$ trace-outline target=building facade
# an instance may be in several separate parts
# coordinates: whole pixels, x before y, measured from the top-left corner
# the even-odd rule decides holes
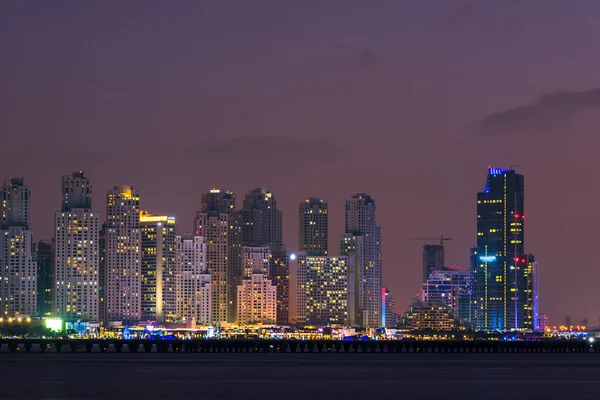
[[[141,319],[147,321],[165,321],[169,322],[176,318],[176,283],[175,279],[176,261],[176,218],[166,216],[155,216],[145,212],[140,212],[141,249]]]
[[[472,299],[472,321],[474,328],[482,330],[519,330],[528,329],[526,321],[531,320],[526,309],[526,292],[527,280],[525,276],[527,264],[524,249],[525,244],[524,237],[524,177],[512,169],[508,170],[489,167],[484,191],[477,194],[477,257],[472,275],[473,294]]]
[[[106,229],[104,234],[105,250],[105,257],[104,290],[106,310],[105,315],[107,322],[121,322],[131,324],[141,320],[141,242],[140,219],[140,195],[133,187],[125,185],[115,187],[107,193]]]
[[[422,287],[421,300],[427,303],[436,303],[443,304],[451,310],[454,316],[461,323],[465,324],[470,323],[471,319],[471,294],[470,273],[467,271],[461,271],[458,269],[446,269],[448,270],[433,271],[427,281]]]
[[[52,315],[54,308],[54,289],[56,280],[54,275],[55,253],[55,247],[54,240],[42,240],[37,243],[36,259],[38,271],[37,286],[38,293],[37,296],[37,309],[39,317],[44,317]]]
[[[300,203],[299,208],[299,249],[308,255],[313,256],[328,256],[328,204],[321,199],[312,197]]]
[[[430,245],[423,245],[423,283],[426,283],[430,276],[433,271],[441,271],[445,269],[444,252],[444,247],[441,245],[437,245],[434,244]]]
[[[256,245],[278,246],[283,244],[282,237],[282,212],[278,210],[274,195],[268,189],[262,188],[256,188],[246,194],[243,204],[243,208],[240,211],[242,224],[241,241],[242,245],[258,246]]]
[[[395,327],[397,323],[397,317],[395,309],[395,303],[392,294],[388,288],[382,288],[382,327]]]
[[[302,252],[295,253],[291,252],[288,257],[289,261],[289,317],[289,323],[295,325],[303,325],[306,321],[307,298],[306,295],[306,280],[307,276],[306,253]]]
[[[382,308],[381,299],[382,277],[381,244],[381,226],[377,224],[375,201],[368,194],[360,193],[352,196],[346,203],[345,232],[341,239],[341,254],[352,259],[350,275],[354,275],[356,303],[356,309],[351,311],[356,315],[350,319],[363,327],[380,327],[382,322],[381,312]]]
[[[177,317],[183,322],[193,320],[197,323],[204,325],[210,325],[212,321],[211,314],[211,276],[206,267],[206,244],[204,238],[200,236],[190,235],[176,236],[176,311]]]
[[[92,187],[89,179],[81,172],[76,172],[71,175],[64,175],[61,180],[62,201],[61,210],[55,213],[55,253],[54,274],[55,278],[54,293],[54,314],[67,321],[83,320],[88,321],[99,321],[100,317],[99,292],[99,268],[100,264],[99,231],[99,213],[92,211]]]
[[[284,246],[272,246],[270,250],[269,267],[268,278],[275,286],[277,290],[277,323],[280,325],[284,325],[290,323],[290,255]]]
[[[272,284],[270,280],[266,279],[263,273],[259,272],[253,274],[248,278],[244,278],[241,285],[238,286],[237,291],[238,321],[239,325],[259,324],[271,325],[276,323],[277,318],[276,313],[277,306],[276,293],[276,287]]]
[[[30,229],[29,203],[31,194],[29,187],[25,186],[23,178],[15,178],[5,182],[2,188],[2,217],[0,225],[0,317],[9,318],[33,317],[37,315],[37,265],[35,261],[35,250],[32,231]]]
[[[349,286],[348,275],[348,257],[322,257],[306,256],[306,323],[316,325],[326,325],[331,324],[348,325],[348,290]]]
[[[403,317],[402,325],[406,328],[419,331],[426,330],[451,330],[456,328],[454,317],[449,308],[443,304],[435,302],[425,302],[418,300],[413,300]]]
[[[539,296],[538,273],[538,262],[535,261],[535,257],[531,254],[527,254],[525,257],[526,261],[524,276],[526,282],[525,291],[525,298],[524,313],[525,317],[524,324],[526,330],[540,331],[538,322],[540,318],[539,315]]]

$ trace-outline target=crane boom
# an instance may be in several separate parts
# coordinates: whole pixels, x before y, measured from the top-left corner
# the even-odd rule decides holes
[[[442,234],[440,237],[428,237],[412,238],[409,240],[429,240],[434,241],[439,240],[440,242],[440,246],[443,247],[444,243],[444,241],[448,241],[453,239],[452,238],[446,237],[445,238]]]

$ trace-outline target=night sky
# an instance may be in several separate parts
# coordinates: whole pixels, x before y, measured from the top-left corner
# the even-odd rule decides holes
[[[202,194],[212,187],[235,190],[239,207],[245,192],[257,186],[271,189],[284,213],[284,239],[290,249],[297,248],[297,204],[307,196],[321,197],[330,203],[330,248],[335,249],[343,228],[344,200],[353,192],[367,192],[376,199],[383,232],[384,285],[392,289],[400,313],[420,288],[422,243],[408,238],[445,235],[454,239],[447,243],[447,262],[468,267],[469,248],[476,243],[476,192],[483,190],[488,165],[507,168],[515,165],[526,178],[526,251],[535,255],[540,264],[541,312],[549,314],[551,324],[561,323],[564,316],[600,318],[597,299],[600,267],[595,249],[600,239],[600,189],[596,161],[599,148],[600,106],[600,2],[594,0],[368,1],[165,1],[32,1],[0,0],[0,179],[24,176],[32,191],[32,225],[38,239],[52,237],[53,213],[60,208],[60,176],[83,169],[94,185],[94,209],[104,211],[105,191],[116,184],[130,184],[141,190],[141,207],[153,213],[177,216],[181,232],[189,231]]]

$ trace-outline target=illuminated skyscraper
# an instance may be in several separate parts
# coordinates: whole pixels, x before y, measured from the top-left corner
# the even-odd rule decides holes
[[[37,311],[40,316],[50,316],[54,310],[54,289],[56,280],[54,275],[55,249],[54,240],[40,240],[37,245],[36,259],[38,271],[37,288],[38,292],[37,299]]]
[[[233,322],[235,315],[234,311],[237,298],[234,298],[236,287],[235,283],[241,279],[239,268],[231,258],[234,253],[239,252],[239,248],[233,248],[230,243],[229,235],[232,231],[230,223],[235,213],[235,197],[233,192],[217,189],[213,189],[208,193],[203,195],[201,211],[197,212],[194,221],[194,229],[195,235],[204,237],[206,244],[206,265],[211,277],[211,323],[217,325],[228,322]]]
[[[534,255],[530,254],[525,255],[526,263],[524,275],[526,284],[525,289],[525,302],[524,311],[525,329],[537,331],[540,331],[539,324],[540,317],[539,310],[538,273],[538,264],[535,260]]]
[[[382,308],[383,306],[382,315],[382,326],[387,327],[395,327],[397,323],[397,316],[395,310],[395,303],[391,292],[386,288],[382,288]]]
[[[429,277],[433,271],[441,271],[445,269],[444,258],[444,247],[441,245],[437,245],[434,244],[430,245],[423,245],[423,283],[427,282]]]
[[[277,299],[276,295],[277,291],[269,277],[269,273],[271,257],[268,246],[241,246],[243,277],[241,284],[237,288],[237,309],[238,324],[260,323],[275,324],[276,320]]]
[[[238,323],[242,325],[261,323],[262,324],[275,324],[277,319],[276,312],[277,307],[276,300],[276,288],[264,275],[259,269],[257,272],[242,280],[242,284],[238,286],[237,291]]]
[[[348,290],[349,286],[348,277],[348,257],[322,257],[306,256],[306,322],[310,324],[324,325],[329,324],[333,324],[348,325]]]
[[[83,172],[76,172],[62,177],[62,210],[55,213],[55,244],[56,248],[54,273],[56,281],[54,292],[54,314],[68,321],[84,320],[98,321],[100,317],[99,300],[99,272],[100,260],[99,237],[99,214],[91,210],[92,204],[92,190],[89,179],[84,176]]]
[[[243,246],[241,247],[243,275],[244,278],[250,278],[252,274],[261,273],[265,276],[265,279],[268,278],[270,259],[269,246]]]
[[[381,327],[382,319],[381,313],[382,309],[381,298],[382,278],[381,255],[381,226],[377,224],[375,201],[368,194],[359,193],[352,196],[346,203],[346,222],[345,233],[341,239],[341,254],[349,257],[350,277],[354,276],[355,286],[356,306],[355,310],[351,309],[351,313],[356,313],[356,317],[350,317],[350,321],[354,322],[363,327]]]
[[[122,322],[130,324],[138,322],[141,318],[141,242],[140,219],[140,195],[132,186],[120,185],[107,192],[107,205],[105,239],[105,289],[106,319],[110,322]]]
[[[19,317],[36,316],[37,312],[37,267],[34,257],[35,248],[32,239],[32,233],[30,229],[29,208],[30,192],[29,187],[25,186],[22,177],[6,181],[2,189],[2,217],[0,229],[0,317]]]
[[[294,253],[289,253],[289,278],[289,322],[292,324],[296,324],[300,325],[306,323],[306,306],[307,302],[306,293],[306,253],[302,252]]]
[[[311,256],[328,256],[328,203],[318,198],[311,197],[300,203],[299,208],[299,248]]]
[[[188,321],[193,318],[197,323],[204,325],[209,325],[212,321],[211,314],[211,276],[206,267],[206,244],[204,238],[200,236],[188,235],[176,236],[176,281],[177,299],[176,303],[177,317],[184,321]]]
[[[477,257],[472,275],[473,294],[472,299],[473,325],[476,329],[487,330],[519,330],[528,328],[526,310],[526,292],[527,280],[525,276],[527,264],[524,251],[524,177],[515,171],[489,167],[484,191],[477,194]]]
[[[146,212],[141,212],[140,217],[141,241],[141,316],[142,320],[172,321],[176,316],[176,288],[175,284],[176,256],[176,221],[174,217],[162,216],[154,216]]]

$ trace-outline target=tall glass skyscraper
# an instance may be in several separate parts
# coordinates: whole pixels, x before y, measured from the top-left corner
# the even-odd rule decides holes
[[[526,302],[527,279],[526,275],[527,265],[524,248],[524,177],[512,169],[508,170],[489,167],[484,191],[477,194],[477,244],[476,257],[472,262],[474,268],[471,272],[473,289],[472,300],[472,324],[477,330],[520,330],[530,328],[527,314],[531,312]]]

